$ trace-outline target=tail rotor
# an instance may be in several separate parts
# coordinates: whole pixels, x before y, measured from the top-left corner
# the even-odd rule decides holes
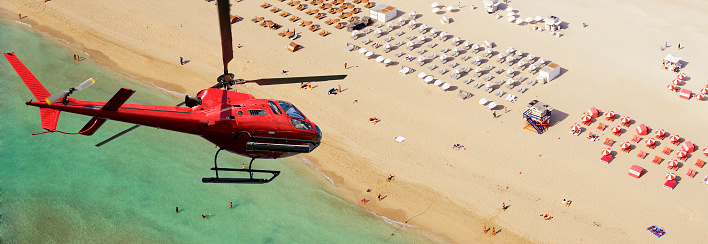
[[[75,87],[73,87],[68,90],[64,90],[56,93],[44,99],[47,104],[50,105],[60,99],[62,99],[62,102],[66,104],[68,102],[67,98],[75,91],[80,91],[92,85],[96,81],[92,78],[90,78]]]

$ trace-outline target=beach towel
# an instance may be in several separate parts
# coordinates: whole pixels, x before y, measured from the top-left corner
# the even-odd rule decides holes
[[[397,142],[402,142],[406,139],[404,138],[406,137],[398,136],[394,138]]]
[[[665,232],[664,230],[660,228],[655,225],[651,226],[646,229],[648,230],[654,234],[658,237],[664,236]]]

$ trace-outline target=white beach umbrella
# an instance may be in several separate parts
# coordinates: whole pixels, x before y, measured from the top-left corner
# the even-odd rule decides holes
[[[405,17],[406,16],[403,16],[398,19],[399,22],[403,22],[407,20]]]
[[[428,75],[424,72],[422,72],[418,74],[418,78],[422,79],[426,77]]]
[[[448,58],[448,55],[447,55],[443,53],[444,54],[440,55],[440,60],[444,60]]]
[[[516,71],[512,68],[509,68],[507,71],[508,74],[512,74]]]
[[[417,22],[413,19],[409,21],[409,25],[415,25]]]
[[[391,47],[392,46],[388,43],[387,43],[383,45],[383,48],[386,49],[390,49]]]
[[[436,13],[440,12],[440,8],[436,8],[438,7],[432,9],[433,14],[434,13]]]
[[[438,79],[436,80],[435,80],[434,84],[435,86],[439,86],[443,84],[444,82],[442,80]]]
[[[429,84],[430,83],[434,80],[434,77],[432,76],[426,76],[424,80],[425,82]]]
[[[529,61],[530,61],[535,58],[535,55],[532,53],[530,53],[526,56]]]
[[[529,70],[534,70],[538,67],[534,64],[530,64],[532,65],[529,65]]]
[[[632,146],[631,145],[629,142],[626,141],[624,142],[619,146],[623,149],[628,149]]]
[[[518,62],[518,67],[523,67],[526,63],[526,62],[522,60]]]
[[[433,28],[429,31],[432,33],[435,33],[439,31],[437,28]]]
[[[458,74],[462,72],[458,69],[454,69],[453,72],[453,73]]]
[[[411,13],[410,11],[408,15],[412,17],[414,17],[418,14],[414,11],[411,11]]]
[[[682,158],[686,157],[687,153],[687,152],[683,150],[679,150],[676,154],[677,158]]]
[[[409,41],[407,44],[407,46],[412,47],[416,44],[412,41]]]
[[[359,51],[359,53],[366,53],[368,50],[365,48],[360,48]]]
[[[491,82],[487,82],[485,85],[485,87],[489,88],[493,86],[494,85],[493,82],[489,81]]]
[[[440,6],[441,5],[437,2],[433,2],[431,5],[432,8],[435,8]]]
[[[525,22],[524,21],[524,20],[520,18],[519,18],[515,20],[515,23],[519,25],[520,25]]]
[[[485,98],[481,98],[479,101],[479,104],[484,105],[489,101]]]
[[[645,141],[647,146],[653,146],[656,142],[657,141],[653,138],[649,138]]]
[[[675,173],[667,173],[665,177],[666,180],[674,180],[676,176]],[[676,161],[676,165],[673,166],[676,166],[677,164],[677,163]],[[671,163],[671,162],[672,161],[668,162]]]
[[[385,59],[386,58],[382,56],[378,56],[375,60],[377,61],[375,62],[383,62]]]
[[[452,42],[459,42],[461,39],[458,37],[454,37],[452,40]]]
[[[546,61],[547,60],[542,57],[538,59],[538,63],[540,64],[544,64]]]
[[[421,56],[418,57],[418,61],[421,62],[423,62],[425,59],[425,57],[421,55]]]
[[[515,54],[519,56],[523,55],[523,50],[517,50],[516,49]]]
[[[542,21],[543,19],[543,17],[541,16],[537,16],[533,19],[536,21]]]
[[[393,22],[389,22],[386,26],[389,27],[393,27],[395,24]]]
[[[420,35],[417,39],[421,41],[424,41],[426,38],[426,36],[424,35]]]
[[[486,49],[485,52],[487,54],[491,54],[493,51],[493,49],[489,48],[490,49]]]
[[[511,56],[507,56],[505,60],[508,62],[514,60],[513,56],[509,55]]]
[[[510,48],[509,46],[506,50],[507,53],[511,53],[515,51],[515,49],[514,48],[510,46]]]
[[[498,60],[499,59],[504,59],[505,58],[504,54],[500,53],[497,55]]]
[[[474,61],[476,62],[480,62],[481,60],[481,56],[475,56]]]
[[[475,42],[472,46],[472,49],[476,49],[474,50],[479,49],[480,46],[476,43]]]
[[[508,21],[513,23],[514,22],[516,18],[513,16],[509,16],[507,19]]]
[[[491,110],[495,108],[496,108],[497,104],[496,102],[490,102],[486,107]]]
[[[422,24],[419,28],[421,30],[423,30],[427,28],[428,26],[426,24]]]
[[[452,49],[453,54],[455,52],[459,52],[460,51],[459,48],[455,47]]]
[[[472,43],[468,40],[467,40],[463,42],[463,44],[465,47],[469,47]]]
[[[602,155],[605,156],[610,155],[612,151],[611,148],[606,148],[602,150]]]
[[[510,79],[507,79],[506,84],[509,85],[513,84],[515,82],[512,78],[508,78]]]
[[[374,32],[374,33],[381,34],[383,32],[381,28],[377,28]]]
[[[483,69],[482,67],[478,67],[474,70],[476,74],[477,73],[479,73],[484,70]]]
[[[385,64],[390,64],[392,61],[392,59],[388,58],[387,58],[382,62]]]
[[[374,54],[373,51],[369,51],[367,52],[366,52],[364,56],[369,57],[370,57]]]
[[[509,12],[508,11],[507,16],[512,17],[514,17],[515,13],[513,12]]]
[[[451,84],[449,83],[444,83],[442,84],[440,89],[444,91],[448,90],[451,86]]]
[[[449,11],[452,11],[454,9],[454,5],[451,5],[446,8],[448,12]]]
[[[449,34],[447,32],[443,31],[440,33],[440,36],[446,36]]]
[[[510,12],[514,11],[514,8],[510,6],[506,6],[508,7],[504,10]]]
[[[531,23],[533,20],[533,18],[531,17],[527,17],[525,20],[525,22]]]
[[[353,30],[351,34],[353,35],[351,36],[355,36],[359,34],[359,31],[357,30]]]

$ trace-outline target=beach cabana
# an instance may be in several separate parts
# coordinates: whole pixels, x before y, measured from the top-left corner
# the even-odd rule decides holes
[[[685,141],[682,147],[682,149],[686,151],[687,152],[693,152],[695,149],[695,145],[690,141]]]
[[[560,74],[561,69],[559,65],[554,63],[550,63],[539,71],[539,76],[537,77],[545,82],[549,82],[555,78]]]
[[[498,6],[500,3],[497,2],[497,0],[482,0],[485,11],[487,11],[489,15],[490,14],[494,13],[497,10]]]
[[[551,15],[550,15],[544,19],[545,27],[545,29],[552,31],[555,31],[560,29],[560,26],[561,22],[559,18],[555,16]]]
[[[398,15],[398,12],[395,7],[387,5],[388,4],[378,4],[374,7],[370,8],[370,18],[378,20],[382,22],[386,22],[394,18]]]
[[[644,170],[643,168],[637,165],[633,165],[629,170],[628,174],[633,177],[638,179],[639,178],[640,178]]]
[[[678,57],[671,54],[667,54],[667,55],[663,60],[663,64],[665,69],[668,70],[678,72],[680,67],[680,63],[681,57]]]
[[[588,110],[588,115],[589,115],[593,118],[597,118],[599,114],[599,111],[594,107],[593,107]]]
[[[679,96],[684,99],[689,100],[691,98],[692,94],[693,93],[689,90],[685,89],[681,89],[680,94]]]
[[[646,126],[644,125],[646,124],[640,124],[637,128],[637,130],[636,128],[638,134],[641,135],[647,135],[648,130]]]

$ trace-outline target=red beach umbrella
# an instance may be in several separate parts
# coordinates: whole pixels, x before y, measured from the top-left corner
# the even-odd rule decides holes
[[[646,145],[649,146],[653,146],[655,143],[656,142],[654,138],[650,138],[646,140]]]
[[[674,173],[669,173],[667,174],[666,174],[665,178],[668,180],[674,180],[676,176]],[[671,165],[671,161],[670,160],[669,165]],[[676,165],[678,164],[675,161]]]
[[[621,127],[618,125],[616,125],[612,127],[612,131],[613,133],[617,133],[621,132]]]
[[[703,150],[704,154],[708,154],[708,146],[707,146],[703,148]]]
[[[685,73],[680,73],[679,75],[678,73],[677,79],[684,80],[685,78]]]
[[[571,126],[571,131],[576,131],[580,129],[580,127],[576,122],[575,124]]]
[[[696,96],[696,98],[699,100],[701,100],[706,96],[702,93],[698,93]]]
[[[687,152],[683,150],[679,150],[676,154],[677,158],[682,158],[686,157],[687,153]]]
[[[630,123],[631,120],[630,117],[626,116],[623,116],[621,119],[621,121],[623,124]]]
[[[582,121],[585,122],[591,121],[591,116],[589,115],[585,115],[582,117]]]
[[[704,94],[708,94],[708,87],[705,87],[701,89],[700,92],[700,93]]]
[[[675,90],[675,85],[674,84],[670,84],[666,87],[671,90]]]
[[[610,155],[612,151],[611,148],[606,148],[602,150],[603,157],[604,156]]]
[[[626,141],[622,143],[621,146],[622,149],[627,149],[631,147],[631,144],[628,142]]]
[[[672,141],[670,142],[678,142],[680,140],[680,136],[675,134],[673,135],[671,135],[669,139]]]
[[[665,135],[665,131],[662,129],[658,129],[656,132],[656,136],[663,137]]]
[[[681,81],[679,78],[675,78],[672,82],[673,85],[679,85]]]
[[[615,112],[613,111],[608,111],[606,114],[606,118],[609,119],[613,119],[615,116]]]

